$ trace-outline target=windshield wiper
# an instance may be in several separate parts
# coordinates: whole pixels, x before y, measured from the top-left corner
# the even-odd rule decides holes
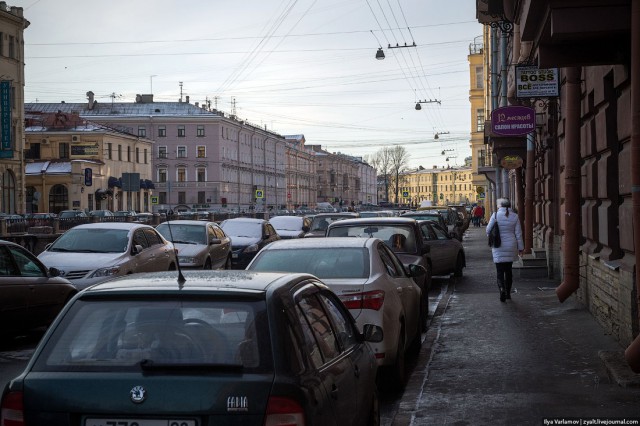
[[[237,373],[243,372],[243,364],[204,363],[180,363],[158,362],[148,359],[143,359],[138,363],[143,371],[164,371],[171,370],[169,371],[194,372],[211,371]]]
[[[179,240],[175,240],[171,242],[174,242],[172,243],[185,244],[198,244],[198,243],[190,241],[183,241]]]

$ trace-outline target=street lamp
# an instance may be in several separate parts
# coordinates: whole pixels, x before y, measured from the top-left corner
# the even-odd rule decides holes
[[[377,60],[381,60],[385,59],[385,55],[381,47],[377,50],[375,57]]]

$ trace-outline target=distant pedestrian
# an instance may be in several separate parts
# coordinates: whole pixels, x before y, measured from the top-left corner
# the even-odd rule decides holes
[[[477,228],[481,226],[481,221],[483,217],[484,214],[483,209],[480,205],[477,205],[474,209],[473,214],[474,224]]]
[[[499,208],[497,212],[492,215],[486,228],[486,233],[488,236],[492,228],[497,223],[499,230],[501,242],[500,247],[493,247],[492,252],[493,260],[496,266],[497,278],[501,302],[505,302],[506,299],[511,299],[512,277],[512,264],[516,259],[516,254],[522,254],[524,249],[521,226],[518,216],[514,211],[510,210],[511,204],[509,200],[505,198],[500,198],[497,202]]]

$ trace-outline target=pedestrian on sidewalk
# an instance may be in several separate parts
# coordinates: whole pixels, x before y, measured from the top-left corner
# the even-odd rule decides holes
[[[524,249],[521,226],[518,215],[510,209],[511,205],[510,201],[505,198],[501,198],[496,201],[499,208],[497,212],[492,215],[486,228],[486,234],[489,235],[493,226],[498,225],[500,235],[501,243],[500,247],[493,247],[492,252],[493,260],[496,266],[497,278],[501,302],[505,302],[506,299],[511,299],[512,277],[512,264],[516,259],[517,254],[522,254]]]

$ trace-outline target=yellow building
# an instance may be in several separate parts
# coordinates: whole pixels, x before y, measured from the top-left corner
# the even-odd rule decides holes
[[[26,205],[28,213],[37,212],[58,213],[63,210],[134,210],[140,212],[151,211],[151,195],[153,190],[151,157],[153,150],[153,141],[82,120],[77,116],[59,113],[51,117],[44,116],[39,119],[28,118],[25,130],[25,151]]]
[[[473,183],[473,175],[471,167],[439,168],[435,167],[432,169],[419,169],[415,171],[403,173],[403,178],[404,184],[401,188],[401,198],[400,202],[403,204],[409,204],[413,207],[419,206],[421,202],[427,200],[431,201],[433,206],[444,206],[452,204],[471,204],[477,202],[478,194]]]

